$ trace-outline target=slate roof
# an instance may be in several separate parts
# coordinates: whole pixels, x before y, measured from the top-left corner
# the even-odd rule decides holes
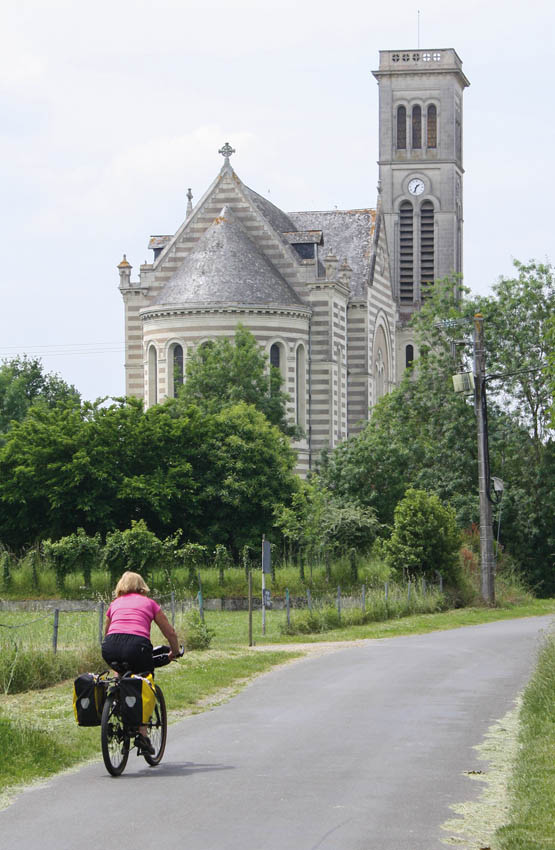
[[[265,198],[257,193],[241,182],[242,188],[246,195],[278,233],[291,232],[302,228],[296,228],[288,215]]]
[[[283,277],[252,241],[230,208],[226,206],[219,215],[202,235],[160,292],[154,303],[158,305],[187,304],[265,305],[298,307],[303,303]]]
[[[295,224],[293,230],[321,230],[323,234],[323,247],[320,251],[320,258],[324,259],[332,250],[341,264],[346,257],[352,269],[351,286],[352,297],[367,297],[367,287],[369,283],[371,257],[374,235],[375,209],[358,209],[354,210],[310,211],[291,212],[286,215]]]

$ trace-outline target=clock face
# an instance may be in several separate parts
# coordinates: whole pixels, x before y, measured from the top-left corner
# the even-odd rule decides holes
[[[408,191],[413,195],[419,195],[423,193],[425,188],[424,184],[422,180],[418,178],[414,178],[409,181],[408,186]]]

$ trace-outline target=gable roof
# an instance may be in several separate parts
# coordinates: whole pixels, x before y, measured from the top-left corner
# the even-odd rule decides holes
[[[229,206],[225,206],[197,241],[155,299],[154,304],[159,305],[186,304],[206,305],[211,304],[285,306],[296,307],[303,305],[301,300],[283,277],[251,239]]]

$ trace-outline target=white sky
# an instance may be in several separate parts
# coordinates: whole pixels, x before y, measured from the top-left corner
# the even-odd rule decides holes
[[[139,264],[153,257],[147,246],[150,234],[173,234],[184,219],[188,186],[198,201],[222,165],[217,149],[227,140],[238,150],[231,162],[243,182],[285,210],[372,207],[376,202],[378,90],[370,71],[378,67],[379,49],[410,49],[418,47],[418,11],[420,7],[420,48],[456,48],[472,86],[465,92],[464,132],[465,198],[465,283],[475,291],[486,292],[499,275],[511,275],[512,258],[553,260],[554,47],[555,5],[549,0],[450,3],[446,0],[381,3],[358,0],[263,0],[204,0],[96,0],[95,4],[61,0],[3,0],[0,6],[0,200],[3,240],[0,321],[0,358],[25,352],[42,357],[46,370],[58,372],[87,398],[124,393],[123,312],[116,267],[125,251],[137,278]]]

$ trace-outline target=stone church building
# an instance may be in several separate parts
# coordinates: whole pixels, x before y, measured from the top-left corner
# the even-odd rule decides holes
[[[131,266],[125,257],[118,267],[125,312],[126,394],[143,398],[147,407],[175,395],[189,353],[209,339],[233,336],[239,322],[253,333],[272,364],[280,369],[289,398],[288,417],[302,427],[304,436],[296,444],[299,474],[306,474],[324,447],[333,447],[362,428],[377,400],[394,386],[417,353],[408,322],[434,280],[462,270],[462,94],[468,83],[454,49],[433,50],[381,51],[379,69],[374,72],[379,92],[379,179],[376,205],[365,209],[284,212],[242,182],[229,160],[234,151],[227,142],[220,150],[225,162],[211,185],[193,207],[190,189],[186,217],[173,235],[151,236],[152,262],[141,265],[138,281],[131,281]]]

